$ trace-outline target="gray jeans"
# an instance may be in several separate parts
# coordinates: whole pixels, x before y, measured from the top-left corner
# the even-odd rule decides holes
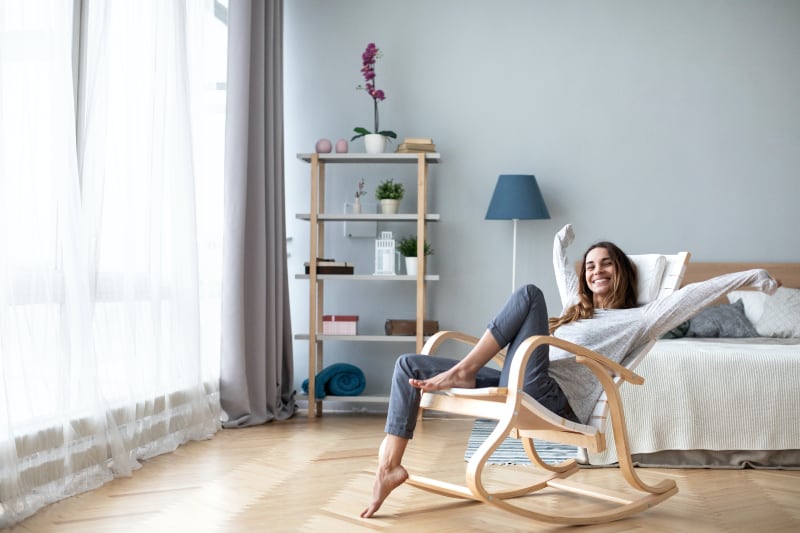
[[[504,306],[488,325],[488,329],[501,347],[507,347],[508,355],[501,371],[483,366],[476,376],[476,387],[507,386],[510,364],[519,345],[527,338],[534,335],[548,335],[548,316],[545,300],[540,289],[533,285],[525,285],[514,292]],[[413,437],[421,395],[420,391],[409,384],[409,379],[428,379],[453,367],[458,361],[454,359],[416,354],[405,354],[398,358],[394,370],[385,429],[386,433],[409,439]],[[534,398],[546,408],[567,419],[577,420],[566,398],[557,382],[549,376],[549,346],[543,345],[536,349],[527,363],[524,380],[524,391]]]

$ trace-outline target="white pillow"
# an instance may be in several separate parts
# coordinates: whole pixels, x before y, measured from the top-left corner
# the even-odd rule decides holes
[[[765,303],[769,295],[763,292],[756,290],[738,290],[728,293],[728,299],[731,304],[741,300],[743,304],[746,317],[755,326],[763,314]]]
[[[657,298],[664,272],[666,263],[666,259],[663,255],[655,254],[630,255],[629,257],[636,267],[638,280],[637,287],[637,304],[642,305],[646,304]]]
[[[800,337],[800,289],[779,287],[776,293],[766,298],[763,312],[755,326],[760,336],[784,338]]]

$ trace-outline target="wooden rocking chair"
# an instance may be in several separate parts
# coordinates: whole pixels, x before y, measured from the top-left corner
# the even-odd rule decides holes
[[[496,427],[469,460],[466,470],[466,487],[412,474],[406,483],[440,495],[485,502],[521,516],[551,523],[576,525],[610,522],[633,515],[657,504],[677,493],[678,489],[673,480],[663,480],[653,486],[639,479],[631,461],[624,415],[617,386],[625,381],[639,385],[645,381],[632,370],[653,346],[646,346],[627,361],[624,367],[591,350],[551,336],[535,336],[527,339],[521,344],[512,362],[508,386],[476,389],[457,389],[423,394],[421,408],[479,418],[497,420]],[[542,344],[548,344],[575,354],[577,363],[586,365],[599,379],[604,391],[595,408],[590,425],[571,422],[551,412],[522,390],[525,367],[533,351]],[[580,470],[574,458],[555,465],[544,462],[535,449],[533,438],[581,447],[598,453],[606,448],[606,424],[609,413],[621,474],[636,494],[578,483],[568,478]],[[510,489],[492,490],[484,476],[488,459],[508,436],[521,439],[524,450],[534,466],[542,470],[544,474],[524,484]],[[548,487],[607,502],[600,510],[576,514],[555,514],[512,503],[513,499],[531,494]],[[683,252],[658,260],[664,266],[657,297],[669,294],[680,286],[690,253]],[[478,342],[476,337],[456,332],[443,331],[431,337],[421,352],[431,354],[444,342],[450,340],[471,344]],[[639,268],[643,258],[651,256],[629,256]],[[505,354],[501,352],[498,356],[501,365]]]

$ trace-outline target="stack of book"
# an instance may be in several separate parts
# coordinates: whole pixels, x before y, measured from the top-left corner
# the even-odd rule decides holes
[[[436,146],[431,138],[418,138],[406,137],[403,142],[398,147],[396,151],[398,153],[406,153],[429,152],[436,152]]]

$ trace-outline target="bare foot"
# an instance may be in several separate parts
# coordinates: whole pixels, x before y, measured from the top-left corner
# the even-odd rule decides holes
[[[475,388],[476,382],[474,374],[468,374],[453,367],[453,369],[443,372],[431,378],[425,380],[409,379],[409,383],[414,387],[426,392],[455,388]]]
[[[379,467],[373,487],[373,502],[359,515],[363,518],[369,518],[378,510],[384,501],[393,490],[405,482],[408,477],[408,473],[402,465],[398,465],[390,468]]]

